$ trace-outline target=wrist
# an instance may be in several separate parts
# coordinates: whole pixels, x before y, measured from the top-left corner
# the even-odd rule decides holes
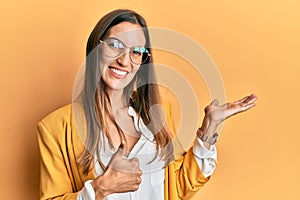
[[[208,136],[209,137],[214,137],[212,136],[216,133],[217,129],[217,126],[215,124],[211,123],[208,125],[210,126],[204,127],[203,126],[199,128],[200,131],[201,132],[197,131],[197,135],[199,135],[201,133]]]
[[[96,200],[100,200],[104,199],[108,194],[109,196],[109,191],[106,187],[104,182],[104,178],[103,175],[101,175],[91,182],[91,186],[93,187],[95,194],[95,198]]]
[[[217,142],[218,138],[218,134],[215,132],[212,133],[214,134],[208,134],[207,132],[205,133],[200,127],[197,132],[197,137],[201,139],[204,142],[210,145],[214,145]]]

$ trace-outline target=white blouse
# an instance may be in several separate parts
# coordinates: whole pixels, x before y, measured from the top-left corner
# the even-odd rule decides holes
[[[132,107],[128,107],[128,114],[133,117],[136,130],[142,133],[141,136],[133,148],[128,156],[128,160],[134,157],[137,157],[139,161],[140,167],[143,173],[141,177],[142,181],[139,186],[138,190],[131,192],[109,194],[104,200],[141,200],[139,199],[148,200],[164,200],[164,162],[157,158],[151,163],[155,155],[156,145],[153,141],[153,135],[143,122],[138,116]],[[205,148],[201,139],[196,137],[193,146],[193,152],[198,165],[204,176],[208,177],[212,175],[216,167],[215,162],[217,162],[217,154],[216,147],[212,144],[209,150]],[[84,186],[78,195],[78,200],[95,200],[95,193],[90,183],[94,180],[89,180],[85,182]],[[100,152],[102,162],[106,167],[111,157],[115,152],[109,148],[102,148]],[[97,161],[95,164],[95,177],[103,174],[104,172]],[[105,137],[105,146],[108,147],[108,141]]]

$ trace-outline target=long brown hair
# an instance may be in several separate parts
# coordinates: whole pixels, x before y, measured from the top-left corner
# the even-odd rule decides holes
[[[97,45],[111,27],[125,21],[140,25],[143,29],[146,40],[146,47],[151,55],[151,48],[149,34],[146,23],[143,17],[135,12],[130,10],[119,9],[111,12],[104,16],[96,25],[90,35],[87,43],[86,52],[86,68],[83,95],[83,106],[85,113],[87,125],[87,135],[85,143],[86,147],[79,159],[79,163],[84,167],[84,173],[88,173],[89,169],[93,166],[95,154],[100,160],[99,150],[103,144],[103,137],[107,137],[111,144],[111,139],[108,130],[107,119],[110,119],[118,130],[120,137],[124,139],[124,133],[115,121],[111,109],[111,103],[105,91],[105,85],[101,77],[98,55]],[[124,89],[124,98],[127,104],[132,106],[138,115],[146,125],[152,124],[149,128],[153,133],[154,139],[156,143],[157,154],[164,160],[169,160],[173,152],[173,148],[171,144],[171,134],[162,118],[150,119],[149,109],[153,105],[160,104],[160,98],[159,91],[154,70],[153,57],[152,55],[146,62],[147,67],[140,67],[132,81]],[[161,126],[163,123],[163,126],[157,134],[156,126]],[[103,134],[100,134],[101,130]]]

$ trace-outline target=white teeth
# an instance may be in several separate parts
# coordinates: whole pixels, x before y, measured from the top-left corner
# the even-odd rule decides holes
[[[115,68],[111,68],[112,71],[117,74],[121,76],[124,76],[128,73],[126,71],[122,71]]]

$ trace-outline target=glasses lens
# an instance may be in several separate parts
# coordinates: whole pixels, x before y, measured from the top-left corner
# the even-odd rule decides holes
[[[148,56],[148,54],[149,54],[147,49],[146,48],[137,46],[138,47],[132,47],[130,54],[132,62],[134,62],[136,64],[142,64],[147,60]]]
[[[111,57],[111,58],[119,56],[123,51],[124,47],[124,44],[120,41],[115,39],[108,39],[104,41],[104,48],[103,50],[106,56]]]

